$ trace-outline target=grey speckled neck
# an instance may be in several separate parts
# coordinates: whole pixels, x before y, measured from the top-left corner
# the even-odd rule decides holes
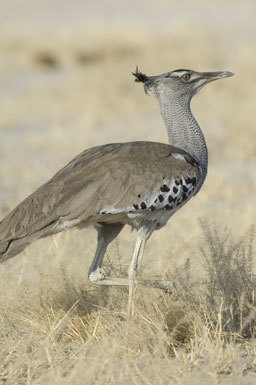
[[[191,98],[187,94],[176,96],[170,92],[170,96],[165,92],[161,92],[155,90],[155,95],[159,102],[162,117],[165,123],[170,144],[174,146],[182,149],[187,152],[199,163],[202,170],[202,174],[201,185],[202,185],[207,173],[208,161],[208,152],[204,136],[199,125],[193,115],[190,108],[190,102]]]

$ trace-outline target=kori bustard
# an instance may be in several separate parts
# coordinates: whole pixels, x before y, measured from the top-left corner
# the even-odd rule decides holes
[[[30,195],[8,214],[0,223],[0,260],[3,261],[19,253],[34,240],[74,227],[83,228],[91,225],[95,227],[98,233],[97,249],[88,273],[89,280],[95,284],[112,285],[129,285],[128,312],[132,314],[134,290],[137,284],[144,248],[147,240],[155,230],[162,228],[173,214],[201,189],[206,176],[208,160],[207,148],[203,134],[190,109],[191,98],[205,85],[215,80],[232,76],[231,72],[198,72],[190,70],[179,69],[156,76],[147,76],[136,69],[134,81],[143,83],[145,92],[153,91],[160,105],[160,109],[168,134],[169,144],[143,141],[102,145],[86,150],[77,156],[47,182]],[[137,230],[137,238],[133,255],[128,274],[128,279],[105,277],[101,270],[104,255],[108,246],[117,236],[126,223]]]

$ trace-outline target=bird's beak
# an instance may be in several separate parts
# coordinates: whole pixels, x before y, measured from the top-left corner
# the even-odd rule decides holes
[[[225,71],[218,71],[216,72],[202,72],[201,74],[202,78],[206,80],[208,82],[214,81],[220,79],[221,79],[235,75],[231,72]]]

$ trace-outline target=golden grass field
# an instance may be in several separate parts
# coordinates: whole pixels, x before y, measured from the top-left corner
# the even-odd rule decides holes
[[[96,247],[96,232],[92,229],[66,232],[35,242],[20,255],[0,265],[0,384],[153,384],[214,384],[251,385],[256,383],[255,303],[254,294],[256,283],[253,267],[254,257],[251,226],[255,223],[256,192],[255,81],[256,56],[255,45],[256,30],[255,21],[256,6],[254,1],[184,1],[118,2],[114,0],[104,3],[77,0],[71,3],[66,0],[11,0],[0,5],[0,175],[1,179],[0,202],[1,217],[44,182],[83,149],[110,142],[145,140],[168,142],[157,103],[153,96],[146,96],[141,85],[135,83],[131,74],[137,65],[146,74],[158,74],[179,68],[188,68],[203,71],[227,70],[235,73],[234,77],[209,85],[193,99],[192,109],[205,134],[209,151],[209,171],[205,184],[199,194],[174,216],[166,227],[152,236],[147,245],[143,266],[142,278],[168,277],[176,282],[177,292],[172,294],[140,286],[137,292],[136,315],[130,323],[126,318],[127,288],[98,288],[88,283],[87,272]],[[113,275],[124,275],[130,260],[136,235],[126,228],[108,250],[104,266]]]

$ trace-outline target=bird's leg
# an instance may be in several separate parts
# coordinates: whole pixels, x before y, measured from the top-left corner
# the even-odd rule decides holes
[[[146,242],[152,233],[154,229],[153,227],[141,227],[138,231],[135,247],[131,263],[129,269],[128,273],[129,287],[128,312],[130,319],[133,315],[134,309],[134,300],[137,286],[138,282],[138,276],[140,271],[141,263]]]
[[[106,250],[108,246],[117,236],[123,228],[123,224],[118,223],[116,224],[102,224],[97,228],[98,234],[98,242],[96,252],[88,273],[88,277],[91,282],[96,284],[103,285],[128,285],[128,280],[126,279],[105,277],[105,275],[101,272],[101,268],[103,260]]]
[[[154,229],[154,226],[144,226],[139,228],[134,251],[128,274],[128,279],[123,278],[107,277],[101,272],[101,268],[105,252],[108,246],[117,236],[123,228],[123,224],[103,224],[97,228],[98,234],[98,243],[95,255],[88,273],[88,278],[92,283],[100,285],[120,285],[129,286],[128,314],[131,319],[134,309],[134,301],[138,280],[143,254],[147,239],[150,237]],[[156,281],[155,283],[149,282],[140,282],[146,286],[162,288]]]

